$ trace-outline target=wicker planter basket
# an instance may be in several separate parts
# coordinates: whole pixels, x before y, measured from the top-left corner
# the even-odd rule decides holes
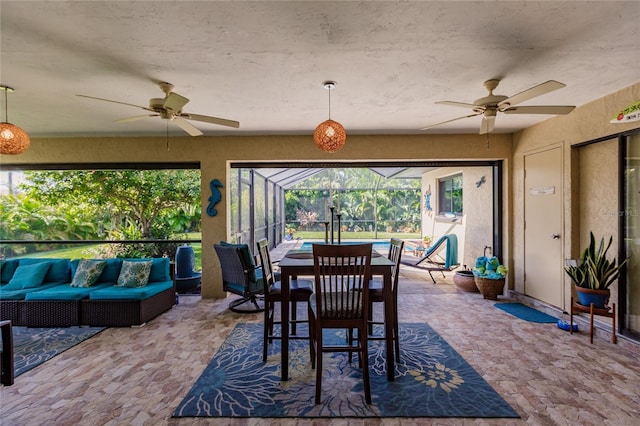
[[[498,296],[503,294],[503,290],[505,282],[505,278],[494,280],[496,279],[489,279],[475,276],[475,283],[478,289],[483,295],[484,299],[493,300],[498,300]]]
[[[453,277],[453,281],[456,286],[458,290],[465,292],[477,292],[479,291],[475,283],[474,276],[472,271],[457,271]]]

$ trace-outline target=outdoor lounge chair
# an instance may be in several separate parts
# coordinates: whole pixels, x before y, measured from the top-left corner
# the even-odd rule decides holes
[[[457,259],[457,236],[454,234],[447,234],[438,239],[432,246],[427,249],[424,255],[416,261],[401,260],[402,264],[426,270],[427,270],[434,284],[436,282],[432,274],[434,271],[442,273],[444,278],[444,272],[453,270],[459,265]],[[440,253],[444,249],[444,259]]]

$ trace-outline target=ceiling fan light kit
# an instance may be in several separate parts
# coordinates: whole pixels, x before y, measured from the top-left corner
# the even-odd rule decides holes
[[[341,149],[344,145],[346,141],[346,132],[343,126],[338,122],[331,120],[331,103],[330,94],[332,89],[336,87],[336,82],[332,81],[325,81],[322,86],[329,91],[329,119],[319,124],[314,131],[314,140],[317,146],[322,150],[329,153],[334,153]]]
[[[152,98],[149,100],[148,107],[84,95],[78,95],[76,96],[92,99],[110,102],[135,107],[150,112],[150,114],[135,116],[117,120],[118,123],[123,123],[136,121],[150,117],[158,117],[171,121],[191,136],[198,136],[203,135],[202,131],[186,120],[198,121],[235,128],[239,128],[239,122],[221,118],[183,112],[182,108],[189,102],[188,98],[173,92],[174,86],[166,82],[161,82],[157,84],[165,94],[165,98]]]
[[[435,104],[439,104],[473,109],[474,114],[459,117],[431,125],[420,130],[426,130],[436,126],[466,118],[483,115],[479,133],[482,134],[487,134],[493,131],[498,111],[507,114],[552,114],[557,115],[570,113],[576,106],[515,106],[518,104],[566,86],[564,84],[554,80],[550,80],[530,88],[510,97],[502,95],[494,95],[493,92],[501,81],[497,79],[491,79],[484,82],[485,87],[489,93],[489,95],[478,99],[472,103],[468,103],[452,101],[440,101]]]
[[[4,91],[5,101],[5,121],[0,124],[0,153],[5,154],[14,155],[19,154],[27,150],[30,145],[30,137],[23,129],[8,122],[8,103],[7,99],[8,93],[13,91],[12,87],[4,86],[0,86],[0,90]]]

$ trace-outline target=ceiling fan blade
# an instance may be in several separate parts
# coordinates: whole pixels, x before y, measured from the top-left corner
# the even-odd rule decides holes
[[[221,125],[229,127],[239,128],[240,123],[238,121],[230,120],[214,117],[195,114],[187,113],[183,113],[179,115],[181,117],[192,120],[204,122]]]
[[[473,117],[482,114],[482,112],[478,112],[480,113],[476,113],[456,118],[430,125],[419,130],[426,130],[431,128],[437,126],[444,124],[462,119]]]
[[[494,130],[495,120],[495,115],[493,116],[485,116],[483,117],[481,125],[479,134],[485,134],[489,133]]]
[[[472,109],[477,107],[476,105],[467,103],[451,101],[439,101],[434,104],[447,105],[459,107],[470,108]]]
[[[574,110],[576,106],[517,106],[515,107],[510,107],[502,111],[506,114],[553,114],[560,115],[567,114]]]
[[[84,95],[78,94],[75,96],[82,97],[97,100],[109,102],[119,104],[130,106],[143,109],[148,111],[155,112],[155,111],[147,107],[137,105],[123,102],[106,99],[95,97]]]
[[[200,131],[200,130],[184,119],[180,117],[174,117],[173,122],[190,135],[193,136],[200,136],[204,134]]]
[[[159,114],[148,114],[146,115],[133,116],[131,117],[121,119],[114,121],[117,123],[123,123],[136,121],[147,118],[159,116]]]
[[[166,96],[163,106],[164,108],[170,111],[177,112],[181,110],[183,106],[189,102],[189,99],[180,95],[176,93],[171,92]]]
[[[497,105],[500,107],[507,107],[511,105],[515,105],[550,92],[565,87],[566,85],[560,82],[554,80],[550,80],[530,88],[508,98],[502,101]]]

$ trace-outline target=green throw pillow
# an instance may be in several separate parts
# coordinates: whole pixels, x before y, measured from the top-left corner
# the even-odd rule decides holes
[[[41,286],[50,266],[50,262],[41,262],[28,265],[22,265],[17,267],[11,279],[7,285],[3,286],[3,290],[17,290],[33,288]]]
[[[143,287],[147,285],[149,280],[150,272],[153,261],[152,260],[146,261],[128,261],[123,261],[119,276],[117,281],[116,286],[121,287]]]
[[[78,264],[77,268],[70,285],[72,287],[89,287],[96,283],[106,265],[106,261],[99,261],[95,260],[81,259]]]

